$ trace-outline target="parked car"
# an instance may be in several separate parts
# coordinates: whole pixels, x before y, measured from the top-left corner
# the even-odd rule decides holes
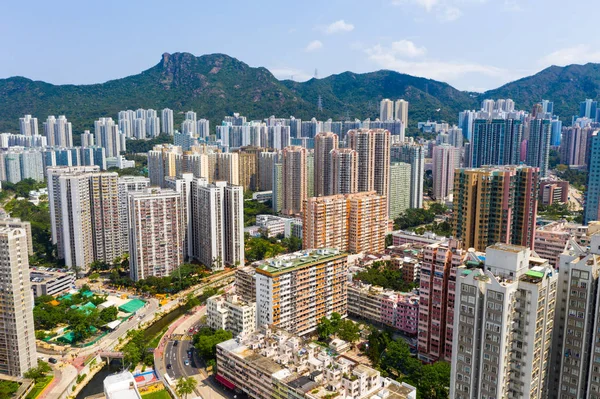
[[[58,360],[52,357],[51,357],[48,359],[49,363],[54,364],[58,363]]]

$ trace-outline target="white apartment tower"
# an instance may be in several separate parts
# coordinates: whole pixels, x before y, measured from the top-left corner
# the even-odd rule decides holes
[[[114,259],[122,255],[127,249],[123,244],[121,238],[121,226],[117,180],[119,174],[112,172],[99,172],[99,166],[88,166],[84,167],[48,167],[48,190],[52,235],[52,242],[57,245],[59,258],[65,260],[65,264],[69,267],[77,267],[79,271],[84,273],[92,262],[96,260],[112,263]]]
[[[192,183],[192,215],[194,256],[203,264],[215,270],[222,270],[225,264],[232,266],[244,264],[243,188],[239,186],[232,186],[223,181],[218,181],[213,184],[209,184],[203,179],[194,179]]]
[[[394,118],[394,103],[392,100],[388,99],[383,99],[380,103],[380,121],[384,121],[393,120]]]
[[[181,194],[171,190],[156,188],[149,188],[144,190],[129,193],[129,230],[130,270],[131,278],[135,281],[151,276],[162,277],[167,276],[184,262],[184,236],[181,206],[183,201]]]
[[[20,118],[19,123],[20,121],[20,134],[26,136],[38,136],[38,122],[37,118],[34,118],[30,115],[25,115],[24,117]]]
[[[409,104],[408,101],[402,100],[404,99],[400,99],[395,101],[394,106],[394,111],[395,119],[398,120],[402,121],[405,129],[408,125],[408,108]]]
[[[549,394],[548,398],[559,399],[600,398],[600,309],[598,305],[600,298],[599,282],[600,272],[600,234],[593,234],[588,248],[582,248],[571,240],[568,247],[559,258],[558,273],[559,279],[552,353],[552,378],[550,383],[554,388]]]
[[[161,111],[162,127],[162,133],[167,134],[172,136],[174,133],[174,131],[173,110],[169,109],[170,108],[166,108]]]
[[[129,224],[128,201],[128,196],[129,192],[142,191],[150,186],[150,182],[149,178],[138,176],[123,176],[118,178],[117,182],[118,190],[119,214],[119,218],[121,246],[124,252],[129,252]]]
[[[58,119],[53,116],[49,116],[43,124],[44,130],[44,134],[47,139],[47,145],[51,147],[55,146],[58,147],[73,147],[72,130],[72,126],[70,122],[69,123],[64,115],[60,115]]]
[[[469,262],[457,269],[453,332],[453,347],[451,369],[450,397],[458,399],[523,398],[541,399],[547,397],[549,389],[550,353],[558,279],[557,274],[547,260],[535,257],[529,248],[507,244],[496,244],[487,248],[484,262]]]
[[[119,131],[119,126],[115,124],[112,118],[101,118],[94,122],[94,133],[96,146],[97,145],[106,149],[106,157],[116,157],[120,155],[121,151],[125,151],[125,135]]]
[[[2,322],[0,329],[0,373],[16,377],[20,377],[27,371],[37,366],[37,356],[33,315],[33,300],[30,281],[28,257],[28,247],[26,230],[20,228],[0,227],[0,251],[3,255],[0,259],[0,279],[2,283],[2,290],[0,294],[0,318]]]
[[[433,183],[434,195],[437,201],[446,199],[453,191],[454,179],[454,170],[460,166],[460,149],[447,144],[443,144],[433,148]]]

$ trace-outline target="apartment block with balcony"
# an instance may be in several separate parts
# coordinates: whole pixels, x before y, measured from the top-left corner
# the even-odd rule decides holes
[[[270,324],[287,330],[295,334],[302,335],[315,331],[318,323],[321,318],[336,312],[343,316],[347,315],[347,280],[348,266],[347,255],[336,249],[323,248],[319,249],[305,250],[268,259],[254,263],[256,284],[257,322],[258,327]]]
[[[471,265],[467,263],[457,269],[452,361],[451,370],[450,397],[458,399],[523,398],[545,399],[554,386],[550,383],[550,353],[557,292],[558,276],[547,260],[536,257],[529,248],[508,244],[496,244],[487,248],[484,264]]]

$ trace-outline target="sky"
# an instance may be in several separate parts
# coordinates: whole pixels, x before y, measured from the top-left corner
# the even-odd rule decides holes
[[[0,10],[2,21],[0,25],[0,78],[22,76],[55,84],[84,84],[97,83],[139,73],[157,64],[164,52],[188,52],[194,54],[225,53],[253,66],[264,66],[280,79],[308,80],[317,73],[319,78],[347,71],[360,73],[386,69],[446,82],[462,90],[483,91],[535,73],[549,66],[600,62],[600,38],[595,24],[585,20],[584,15],[598,15],[600,8],[599,0],[354,0],[223,0],[167,1],[109,0],[97,1],[65,0],[38,0],[23,2],[5,1]]]

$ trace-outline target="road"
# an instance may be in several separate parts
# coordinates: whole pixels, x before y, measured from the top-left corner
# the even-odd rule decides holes
[[[171,369],[167,369],[167,373],[172,379],[176,380],[180,378],[200,374],[200,364],[197,352],[193,345],[191,340],[182,340],[180,341],[169,341],[166,347],[164,359],[166,363],[171,365]],[[189,360],[189,365],[185,365],[185,360]],[[178,342],[177,346],[174,342]]]
[[[570,208],[574,211],[578,211],[582,209],[583,207],[583,196],[581,192],[573,187],[571,184],[569,187],[569,204]]]

